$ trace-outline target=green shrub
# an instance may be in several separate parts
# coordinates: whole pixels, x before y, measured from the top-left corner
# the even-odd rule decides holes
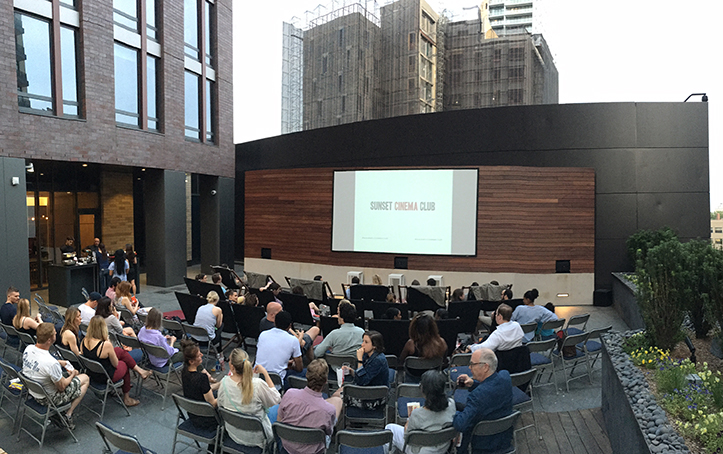
[[[684,283],[684,292],[687,309],[696,334],[696,338],[706,338],[711,328],[706,308],[709,304],[711,283],[715,278],[717,270],[714,265],[715,261],[713,256],[716,252],[709,241],[695,240],[683,244],[685,255],[688,276]]]
[[[686,388],[688,384],[684,370],[680,367],[660,367],[655,373],[656,377],[655,377],[659,392],[666,393],[672,393]]]
[[[626,242],[626,246],[628,251],[628,255],[632,263],[636,264],[638,260],[644,260],[649,250],[658,245],[667,241],[679,239],[676,234],[670,227],[664,227],[656,231],[648,230],[640,230],[628,238]]]
[[[704,300],[706,307],[706,315],[713,325],[717,324],[718,330],[718,335],[723,327],[723,251],[713,248],[705,257],[705,268],[709,282],[709,293]]]

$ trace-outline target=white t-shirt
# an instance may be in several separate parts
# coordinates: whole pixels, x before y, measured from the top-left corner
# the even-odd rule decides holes
[[[524,332],[519,323],[512,321],[499,324],[497,328],[483,343],[470,345],[470,350],[473,352],[480,348],[487,348],[494,351],[504,351],[513,349],[522,345],[522,340],[524,337]]]
[[[269,372],[277,373],[282,379],[285,378],[288,361],[293,358],[300,357],[301,353],[299,340],[288,332],[277,328],[273,328],[262,332],[259,336],[257,347],[256,363],[262,365]]]
[[[129,264],[127,260],[126,259],[123,272],[116,270],[116,266],[114,261],[110,263],[109,267],[109,271],[114,271],[114,272],[113,276],[117,276],[118,277],[123,281],[127,281],[127,273],[129,269]]]
[[[54,384],[63,378],[62,367],[58,361],[46,350],[41,349],[34,345],[29,345],[25,350],[23,356],[23,366],[22,373],[27,377],[38,382],[47,392],[51,396],[58,392]],[[44,396],[35,394],[31,390],[31,395],[37,399],[43,398]]]
[[[96,310],[92,308],[85,304],[80,304],[82,305],[78,306],[81,316],[81,323],[88,324],[89,324],[92,317],[96,315]]]

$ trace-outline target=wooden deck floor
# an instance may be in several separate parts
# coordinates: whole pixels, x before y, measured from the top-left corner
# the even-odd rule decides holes
[[[601,408],[590,409],[556,413],[537,412],[533,414],[543,440],[538,439],[536,428],[532,427],[517,432],[517,452],[521,454],[586,454],[612,454],[612,449],[605,429]],[[517,427],[523,427],[532,423],[532,413],[524,413]]]

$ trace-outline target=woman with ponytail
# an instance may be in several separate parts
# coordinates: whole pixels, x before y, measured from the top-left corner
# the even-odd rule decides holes
[[[235,348],[229,358],[230,374],[222,379],[218,394],[218,405],[228,410],[257,417],[261,420],[267,438],[272,437],[272,425],[276,418],[276,414],[281,397],[265,368],[258,364],[254,367],[246,352],[240,348]],[[226,423],[226,429],[231,439],[237,443],[249,446],[264,447],[264,438],[258,433],[241,430]],[[258,373],[263,379],[253,376]]]

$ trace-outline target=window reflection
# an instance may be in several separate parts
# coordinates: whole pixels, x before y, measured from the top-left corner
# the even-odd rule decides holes
[[[60,32],[61,44],[62,89],[63,101],[63,115],[68,116],[79,117],[79,111],[77,76],[76,47],[77,38],[75,29],[61,26]]]
[[[138,31],[137,16],[138,18],[137,5],[135,0],[113,0],[113,10],[114,8],[113,18],[114,22],[119,25],[132,31]]]
[[[200,140],[200,129],[199,125],[200,121],[199,102],[200,98],[199,93],[199,76],[189,71],[185,71],[185,137],[193,139]]]
[[[158,59],[149,55],[147,58],[147,91],[148,113],[148,129],[153,130],[158,130],[159,128],[158,122],[157,105],[157,67]]]
[[[138,52],[131,48],[115,43],[114,48],[115,78],[115,92],[116,122],[135,126],[139,126],[139,101],[138,78]]]
[[[204,0],[205,8],[205,31],[204,29],[205,36],[205,51],[206,65],[213,66],[212,60],[211,49],[211,36],[212,38],[211,29],[211,17],[213,9],[212,5],[208,2]]]
[[[198,43],[199,39],[198,12],[198,0],[184,0],[184,30],[185,52],[188,56],[200,61],[200,52]]]
[[[214,98],[213,93],[214,83],[209,80],[206,80],[206,100],[205,104],[206,126],[206,142],[213,143],[214,141],[214,135],[215,125],[214,125],[212,112],[214,111],[213,106],[214,106],[213,101]]]
[[[155,0],[146,0],[146,12],[147,34],[147,38],[157,41],[158,39],[158,31],[156,22],[155,11]]]
[[[50,22],[17,12],[15,13],[16,56],[19,105],[21,109],[30,109],[53,113],[51,56],[50,49]]]

